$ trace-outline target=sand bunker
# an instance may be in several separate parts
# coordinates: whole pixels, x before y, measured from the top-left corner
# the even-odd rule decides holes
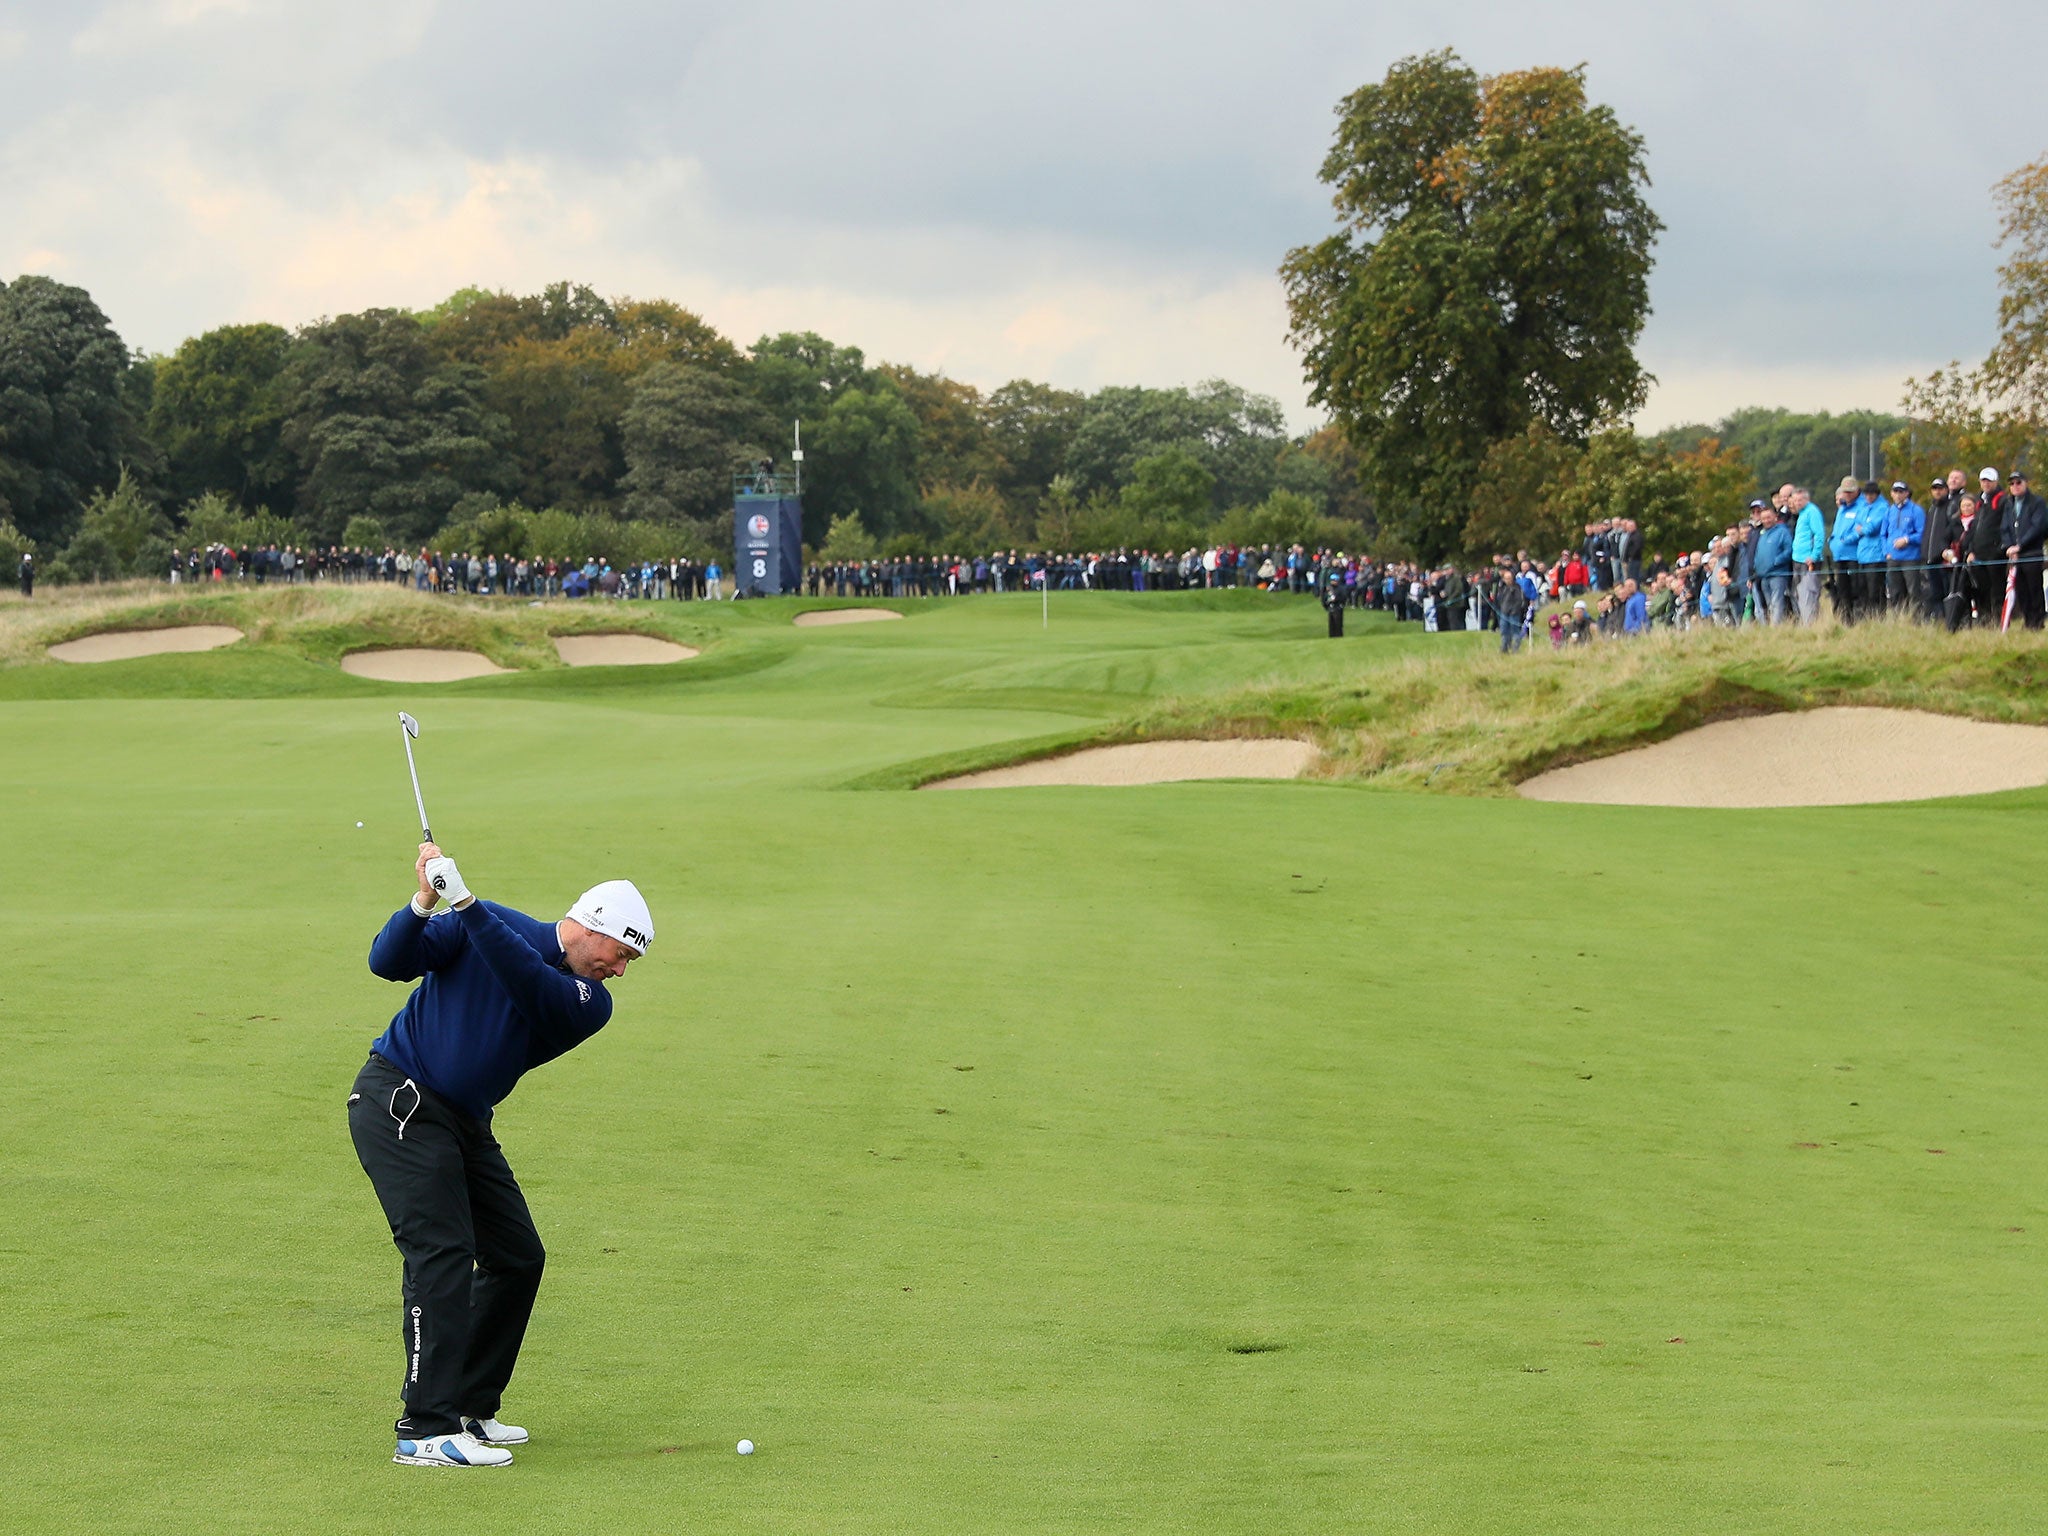
[[[1522,795],[1541,800],[1609,804],[1726,808],[1859,804],[1976,794],[2048,784],[2048,728],[1980,722],[1920,712],[1870,708],[1827,708],[1720,722],[1643,749],[1544,773],[1520,785]]]
[[[59,661],[88,663],[132,659],[161,654],[207,651],[232,644],[244,638],[240,629],[218,625],[193,625],[178,627],[102,633],[48,646],[48,653]]]
[[[614,633],[554,637],[553,642],[559,658],[568,666],[657,665],[691,659],[700,654],[696,649],[663,639],[639,635]]]
[[[341,668],[352,675],[377,680],[410,683],[446,682],[501,673],[509,670],[498,666],[479,653],[465,650],[401,648],[356,652],[343,656]]]
[[[813,611],[797,615],[793,622],[799,627],[819,627],[833,625],[882,621],[902,619],[903,615],[895,611],[866,608],[853,608]]]
[[[1120,786],[1216,778],[1294,778],[1317,756],[1310,743],[1292,740],[1257,739],[1217,741],[1197,740],[1152,742],[1089,749],[1063,756],[969,774],[923,786],[931,790],[1057,785]]]

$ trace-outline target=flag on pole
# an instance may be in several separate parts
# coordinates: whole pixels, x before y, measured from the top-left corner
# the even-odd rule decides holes
[[[2009,627],[2016,603],[2018,566],[2016,562],[2009,566],[2008,579],[2001,617],[2000,630],[2003,635]]]

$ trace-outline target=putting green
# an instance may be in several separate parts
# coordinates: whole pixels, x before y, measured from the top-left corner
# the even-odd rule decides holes
[[[527,1532],[1845,1532],[2032,1529],[2048,1410],[2039,1332],[2047,1167],[2036,886],[2048,792],[1825,811],[1696,812],[1412,796],[1306,782],[925,794],[845,788],[902,762],[1077,731],[1159,693],[1342,674],[1459,640],[1364,624],[1333,645],[1305,602],[1056,594],[1048,631],[1035,598],[929,603],[901,623],[797,630],[788,603],[659,616],[705,654],[685,668],[535,670],[420,689],[369,683],[282,646],[0,673],[0,908],[16,941],[0,997],[13,1089],[0,1120],[0,1390],[16,1410],[4,1476],[9,1530],[173,1533],[486,1529]],[[511,1471],[486,1477],[389,1466],[398,1371],[397,1260],[346,1136],[343,1100],[368,1043],[404,997],[364,968],[369,938],[404,897],[416,828],[394,713],[420,717],[419,768],[435,826],[480,894],[549,912],[596,878],[630,874],[650,896],[661,942],[616,988],[617,1018],[594,1042],[526,1079],[497,1118],[552,1257],[506,1417],[535,1431]]]

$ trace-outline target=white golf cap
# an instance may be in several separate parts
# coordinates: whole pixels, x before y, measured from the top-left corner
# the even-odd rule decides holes
[[[1998,469],[1988,466],[1980,471],[1979,477],[1980,481],[1996,481],[2000,478]]]
[[[598,884],[581,895],[570,907],[566,917],[591,930],[617,939],[644,955],[653,940],[653,922],[645,900],[631,881],[615,880]]]

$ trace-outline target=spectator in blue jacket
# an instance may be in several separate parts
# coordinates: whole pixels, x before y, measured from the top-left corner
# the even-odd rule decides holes
[[[1813,504],[1808,488],[1788,485],[1786,489],[1788,514],[1795,520],[1792,542],[1792,560],[1795,567],[1798,616],[1802,625],[1815,623],[1818,617],[1821,581],[1820,569],[1828,554],[1824,520],[1819,508]]]
[[[1859,484],[1851,477],[1844,477],[1836,492],[1836,509],[1829,539],[1829,551],[1834,571],[1834,601],[1838,619],[1845,624],[1854,624],[1858,615],[1860,588],[1858,553],[1858,522],[1860,511]]]
[[[1887,530],[1890,508],[1877,481],[1872,480],[1864,483],[1857,507],[1858,558],[1862,581],[1860,602],[1864,610],[1874,615],[1882,612],[1885,604],[1886,576],[1890,547]]]
[[[1925,573],[1920,567],[1921,549],[1927,519],[1924,510],[1911,499],[1908,484],[1899,480],[1891,486],[1885,529],[1887,570],[1886,587],[1887,604],[1892,610],[1919,616],[1924,608]]]
[[[1647,600],[1638,583],[1632,580],[1628,580],[1623,583],[1622,592],[1624,597],[1623,630],[1626,635],[1640,635],[1646,631],[1648,624]]]
[[[1757,606],[1766,623],[1775,624],[1784,622],[1787,616],[1787,597],[1791,580],[1793,560],[1793,536],[1783,523],[1776,508],[1766,505],[1759,514],[1760,524],[1754,555],[1754,578],[1757,585]]]

